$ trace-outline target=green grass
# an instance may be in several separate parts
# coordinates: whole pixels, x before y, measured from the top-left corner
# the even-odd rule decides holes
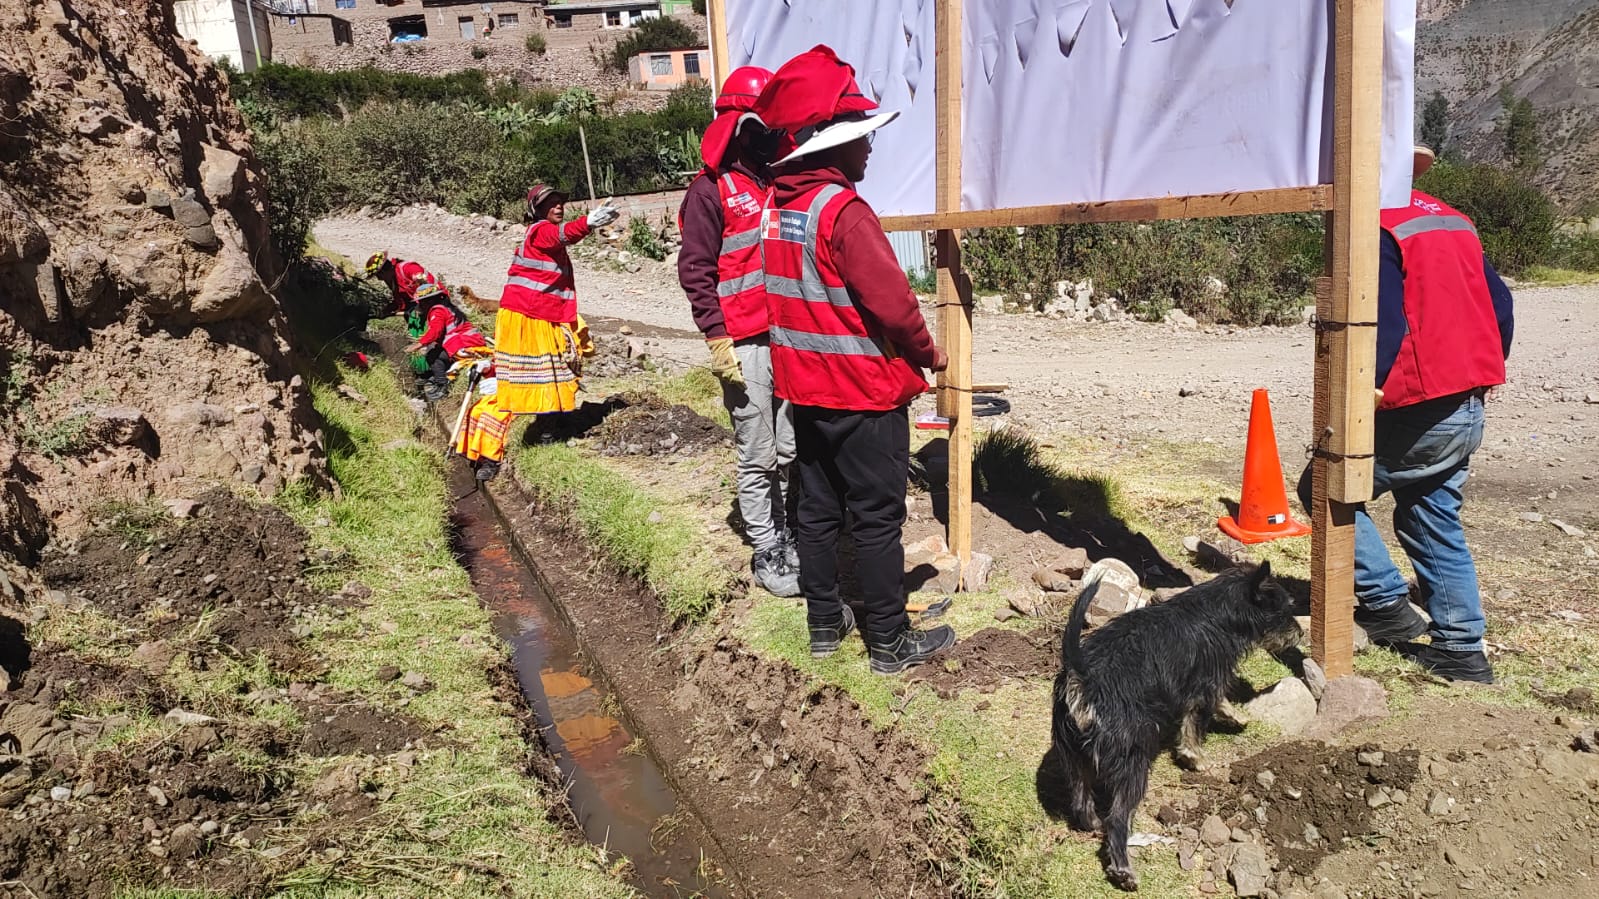
[[[657,594],[669,618],[690,623],[705,618],[736,590],[737,575],[718,560],[705,538],[703,525],[691,516],[636,486],[631,478],[563,443],[516,447],[512,461],[517,477],[556,508],[569,510],[586,541],[625,572],[636,577]],[[513,435],[513,446],[521,442]]]
[[[1599,283],[1599,272],[1570,270],[1542,265],[1532,265],[1523,271],[1520,281],[1541,286],[1556,287]]]

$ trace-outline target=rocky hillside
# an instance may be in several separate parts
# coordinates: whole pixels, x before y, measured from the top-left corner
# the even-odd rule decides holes
[[[261,174],[222,77],[197,51],[177,38],[169,4],[107,0],[0,0],[0,484],[0,552],[28,562],[53,531],[73,529],[104,504],[190,496],[211,480],[241,482],[269,491],[323,467],[308,398],[288,367],[284,320],[269,287],[280,272],[268,246]]]
[[[1503,142],[1495,127],[1503,107],[1497,93],[1507,84],[1517,98],[1529,98],[1538,113],[1542,149],[1547,162],[1540,180],[1561,204],[1574,210],[1599,201],[1599,0],[1420,0],[1417,59],[1417,93],[1419,103],[1441,90],[1452,104],[1451,139],[1469,158],[1495,162],[1503,159]]]

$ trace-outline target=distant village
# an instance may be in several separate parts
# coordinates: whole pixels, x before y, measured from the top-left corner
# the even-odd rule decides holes
[[[640,54],[632,59],[625,75],[604,70],[599,56],[640,21],[665,16],[680,17],[704,38],[705,23],[688,0],[336,0],[180,0],[173,5],[177,31],[209,56],[246,72],[268,62],[334,70],[368,67],[417,74],[444,74],[473,68],[533,85],[544,82],[554,87],[586,87],[601,91],[641,92],[658,96],[690,82],[710,78],[709,50],[702,46]]]

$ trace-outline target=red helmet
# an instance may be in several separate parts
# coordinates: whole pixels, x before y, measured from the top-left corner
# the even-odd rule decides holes
[[[719,113],[749,111],[772,76],[772,71],[753,66],[744,66],[732,71],[724,82],[715,102],[715,111]]]

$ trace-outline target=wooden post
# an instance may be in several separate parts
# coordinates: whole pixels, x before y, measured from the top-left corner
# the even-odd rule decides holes
[[[726,7],[726,0],[707,0],[707,25],[712,63],[713,82],[712,87],[713,96],[719,92],[730,70]]]
[[[1371,498],[1379,235],[1381,102],[1384,15],[1383,0],[1336,0],[1334,30],[1334,205],[1326,217],[1326,275],[1318,285],[1314,391],[1312,507],[1312,655],[1331,678],[1352,673],[1353,642],[1355,505]]]
[[[965,566],[971,560],[972,482],[972,309],[971,286],[961,267],[959,230],[938,230],[935,241],[937,260],[937,316],[940,343],[949,358],[948,370],[939,378],[938,413],[950,419],[948,465],[948,545]],[[936,210],[941,213],[958,212],[961,206],[962,64],[962,0],[938,0],[935,13],[937,129],[936,168]]]
[[[580,142],[583,156],[589,193],[589,198],[591,202],[597,199],[592,172],[589,153],[586,141],[586,133],[583,125],[579,123]]]

